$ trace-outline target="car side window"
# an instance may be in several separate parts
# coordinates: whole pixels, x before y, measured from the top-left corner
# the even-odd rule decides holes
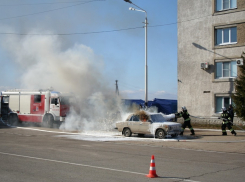
[[[130,121],[139,121],[139,116],[133,115],[130,119]]]

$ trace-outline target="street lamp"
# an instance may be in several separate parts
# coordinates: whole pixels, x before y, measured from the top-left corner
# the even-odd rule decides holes
[[[148,26],[147,17],[147,12],[143,9],[133,3],[129,0],[124,0],[124,1],[129,3],[132,4],[138,8],[140,9],[137,9],[130,7],[129,10],[144,12],[145,14],[145,23],[144,21],[145,27],[144,25],[145,29],[145,104],[147,107],[148,99],[148,73],[147,58],[147,24]]]

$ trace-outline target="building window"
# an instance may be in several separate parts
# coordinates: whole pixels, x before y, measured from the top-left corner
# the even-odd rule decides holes
[[[237,42],[237,27],[232,27],[228,28],[224,28],[216,29],[216,45],[221,45],[236,44]]]
[[[220,11],[232,9],[237,8],[237,0],[216,0],[216,11]]]
[[[233,78],[237,77],[237,66],[236,61],[233,61],[229,62],[217,62],[215,63],[216,69],[216,79],[223,78]]]
[[[232,104],[232,102],[231,97],[216,97],[216,113],[218,113],[222,112],[222,107],[226,107],[226,109],[228,109],[230,104]]]

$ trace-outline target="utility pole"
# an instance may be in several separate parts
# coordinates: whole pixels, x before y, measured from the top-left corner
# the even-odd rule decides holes
[[[119,97],[119,95],[118,82],[118,81],[117,79],[116,82],[116,93]]]
[[[146,25],[144,27],[145,29],[145,106],[149,105],[148,104],[148,72],[147,57],[148,59],[147,50],[147,28],[148,26],[147,13],[146,11],[135,4],[130,0],[123,0],[126,2],[132,4],[138,8],[140,9],[137,9],[130,7],[129,10],[144,12],[145,14],[145,22],[142,22]]]

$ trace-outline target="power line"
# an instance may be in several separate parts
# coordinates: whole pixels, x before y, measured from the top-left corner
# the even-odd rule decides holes
[[[122,85],[121,83],[120,87],[121,87],[135,91],[140,91],[144,89],[136,89],[131,87],[127,85]]]
[[[132,88],[134,87],[129,85],[131,84],[127,84],[123,83],[125,84],[121,85],[121,87],[129,89],[135,89],[132,91],[137,91],[138,92],[142,91],[143,93],[143,89],[138,88],[140,89],[137,88],[137,87]],[[148,93],[148,94],[153,95],[155,95],[155,93],[149,92]]]
[[[49,10],[33,13],[24,15],[14,16],[15,17],[1,18],[0,20],[4,20],[18,18],[24,17],[32,15],[40,14],[50,12],[59,10],[68,8],[76,6],[83,4],[85,4],[98,1],[107,1],[105,0],[92,0],[88,1],[84,1],[84,2],[72,5],[59,8]]]
[[[186,22],[195,20],[208,17],[213,15],[205,15],[207,16],[198,17],[200,18],[195,18],[187,20],[177,22],[165,24],[159,25],[151,25],[153,26],[148,25],[148,27],[153,27],[166,26],[177,24]]]
[[[133,88],[139,89],[143,89],[137,86],[132,85],[121,81],[120,80],[121,84],[129,86]]]
[[[37,34],[23,33],[17,33],[11,32],[13,33],[5,32],[0,32],[0,35],[22,35],[39,36],[46,35],[53,36],[57,35],[62,36],[77,35],[94,34],[104,33],[117,32],[121,31],[132,30],[137,29],[144,28],[144,26],[139,26],[141,27],[135,27],[119,29],[109,30],[98,31],[90,32],[86,32],[68,33],[45,34],[41,34],[35,33]],[[148,24],[148,27],[152,28],[156,27],[167,26],[182,23],[195,20],[198,19],[204,18],[212,15],[208,15],[206,16],[205,16],[193,19],[182,21],[172,23],[156,25],[153,25],[149,26]],[[93,0],[96,1],[106,1],[104,0]],[[88,2],[92,2],[94,1],[90,1]],[[87,1],[86,3],[88,3]],[[69,7],[71,7],[70,5]],[[2,20],[1,18],[0,20]]]
[[[49,35],[53,36],[58,35],[62,36],[67,35],[77,35],[88,34],[92,34],[103,33],[114,32],[128,30],[143,28],[144,27],[134,27],[132,28],[128,28],[120,29],[110,30],[100,31],[90,32],[74,33],[65,33],[49,34],[36,34],[20,33],[6,33],[2,32],[2,34],[0,31],[0,34],[11,35],[34,35],[34,36],[38,35],[40,36],[45,35]]]
[[[70,3],[68,4],[72,3],[85,2],[83,1],[71,1],[67,2],[69,1],[65,1],[63,2],[59,2],[45,3],[29,3],[23,4],[25,3],[21,4],[0,4],[0,6],[28,6],[31,5],[29,6],[35,5],[33,6],[38,5],[42,5],[49,4],[47,5],[54,4],[61,4]]]
[[[127,89],[131,89],[133,88],[126,85],[120,85],[120,87],[127,88]],[[134,89],[136,90],[135,87]]]

